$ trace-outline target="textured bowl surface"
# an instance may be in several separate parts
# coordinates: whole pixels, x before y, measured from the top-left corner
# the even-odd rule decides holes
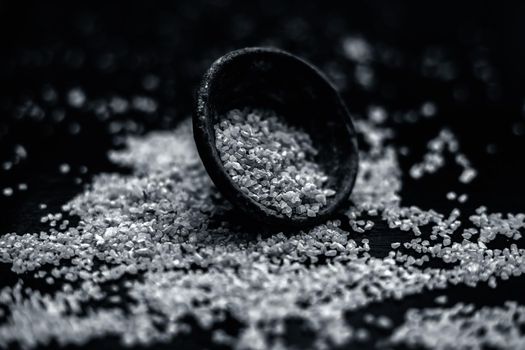
[[[256,47],[242,49],[231,52],[216,60],[205,74],[198,92],[193,121],[194,136],[201,159],[212,180],[223,195],[242,213],[264,223],[294,226],[305,226],[323,221],[346,203],[354,185],[358,167],[358,154],[356,133],[350,116],[345,105],[334,87],[320,71],[309,63],[289,53],[277,49]],[[315,146],[319,152],[315,160],[329,177],[326,187],[336,191],[315,217],[295,214],[289,217],[262,205],[244,194],[224,169],[215,145],[214,126],[226,112],[232,109],[244,107],[272,109],[284,118],[288,124],[298,127],[310,134]]]

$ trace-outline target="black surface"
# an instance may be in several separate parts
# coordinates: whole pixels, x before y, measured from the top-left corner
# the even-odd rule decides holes
[[[351,113],[363,116],[370,105],[383,105],[392,114],[416,110],[425,100],[435,101],[439,109],[436,118],[415,124],[404,122],[394,123],[397,144],[409,146],[413,152],[400,160],[405,171],[424,154],[426,141],[446,125],[459,136],[462,148],[480,174],[471,185],[456,182],[460,170],[453,166],[417,181],[404,175],[402,203],[445,211],[451,210],[453,205],[444,196],[450,190],[469,193],[469,200],[463,207],[464,219],[479,205],[486,205],[490,211],[524,212],[524,136],[518,134],[524,126],[525,3],[515,1],[498,2],[388,1],[325,2],[281,1],[237,2],[216,0],[203,3],[189,1],[128,3],[123,1],[105,2],[1,2],[0,10],[0,161],[12,158],[15,144],[24,144],[29,157],[9,171],[0,170],[0,187],[15,186],[22,181],[29,183],[29,192],[17,192],[10,198],[0,197],[0,232],[37,232],[41,229],[39,203],[47,203],[49,212],[55,212],[83,188],[73,182],[81,164],[89,167],[85,180],[97,172],[122,171],[109,163],[105,152],[114,147],[108,121],[94,117],[93,112],[66,108],[64,121],[57,121],[51,116],[55,106],[46,103],[42,118],[17,118],[19,108],[28,100],[42,101],[42,89],[51,84],[59,93],[58,106],[63,107],[65,91],[73,87],[82,87],[90,99],[114,96],[150,95],[157,100],[159,108],[152,116],[137,112],[115,117],[135,121],[132,132],[141,133],[151,130],[172,128],[180,119],[192,113],[193,92],[205,70],[215,58],[233,49],[246,46],[273,45],[308,59],[325,71],[338,85]],[[462,301],[483,305],[501,305],[508,299],[524,302],[525,278],[519,277],[503,282],[494,291],[483,284],[475,289],[459,286],[374,305],[347,316],[353,324],[361,324],[364,312],[388,314],[398,325],[406,308],[433,306],[433,297],[445,293],[450,297],[449,304]],[[400,58],[397,66],[374,62],[375,84],[367,90],[353,80],[356,64],[342,57],[341,41],[350,34],[363,36],[373,44],[396,48]],[[368,236],[373,255],[385,256],[391,242],[403,240],[403,234],[378,225]],[[452,79],[441,79],[432,67],[423,68],[423,57],[431,51],[449,62],[455,74]],[[178,338],[164,348],[211,347],[210,333],[198,330],[190,336]],[[93,340],[83,348],[113,349],[119,345],[115,338]],[[8,265],[0,265],[1,285],[13,285],[19,277],[10,272]],[[144,89],[143,78],[150,73],[160,76],[160,87],[153,91]],[[297,325],[290,333],[290,342],[298,344],[306,336]],[[63,161],[72,165],[72,173],[66,176],[57,171]],[[372,330],[373,341],[388,335],[389,331]],[[28,276],[20,276],[45,291],[48,287]],[[76,136],[68,132],[75,121],[82,129]],[[489,79],[483,78],[483,61],[490,65]],[[496,145],[495,155],[485,151],[488,144]],[[235,321],[227,324],[235,330]]]

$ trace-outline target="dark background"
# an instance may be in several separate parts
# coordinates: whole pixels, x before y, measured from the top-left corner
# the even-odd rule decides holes
[[[79,176],[86,184],[94,173],[121,170],[107,160],[106,151],[119,146],[119,135],[171,128],[192,112],[194,90],[206,68],[213,60],[230,50],[248,46],[276,46],[307,58],[328,74],[339,88],[353,116],[363,118],[371,104],[384,106],[391,116],[418,109],[424,101],[433,101],[438,107],[436,117],[416,123],[392,119],[388,121],[396,131],[395,143],[410,147],[410,156],[400,158],[405,173],[425,152],[427,140],[437,135],[441,128],[449,127],[460,139],[462,149],[480,173],[473,183],[465,186],[456,181],[460,171],[449,156],[447,168],[417,181],[404,175],[402,197],[404,203],[448,212],[455,206],[444,197],[449,190],[469,194],[469,201],[462,206],[465,219],[477,206],[486,205],[490,212],[524,212],[525,88],[525,3],[517,1],[354,1],[334,2],[213,0],[205,2],[189,1],[153,2],[105,1],[67,1],[53,2],[4,1],[0,3],[0,163],[14,159],[15,144],[23,145],[29,156],[9,170],[0,169],[0,189],[13,186],[15,193],[10,197],[0,196],[0,232],[37,232],[46,228],[40,222],[41,215],[56,211],[84,187],[73,180]],[[153,97],[159,108],[153,113],[134,111],[121,115],[100,116],[89,108],[73,108],[66,103],[67,92],[72,88],[80,88],[86,93],[88,101],[103,100],[116,95],[129,99],[135,96]],[[349,35],[363,37],[379,54],[385,46],[399,56],[396,64],[374,59],[369,65],[374,71],[374,84],[369,89],[359,85],[354,78],[356,63],[344,57],[342,43]],[[449,288],[450,304],[460,301],[473,302],[479,305],[500,305],[508,299],[524,302],[524,277],[503,281],[495,291],[483,285],[475,290],[460,286]],[[390,315],[398,325],[406,308],[432,306],[432,301],[441,291],[371,306],[364,311]],[[373,254],[384,255],[391,242],[399,240],[401,234],[380,228],[369,234]],[[197,331],[194,335],[174,340],[174,345],[199,348],[210,345],[209,334]],[[13,285],[19,277],[9,271],[10,267],[4,263],[0,267],[0,285]],[[439,74],[439,68],[424,60],[432,56],[451,69],[453,75],[447,78]],[[87,348],[116,346],[115,338],[91,341]],[[57,101],[50,103],[43,98],[50,85],[57,91]],[[71,173],[64,175],[57,170],[61,163],[71,164]],[[290,335],[292,344],[308,337],[299,331]],[[352,323],[358,324],[363,321],[362,312],[348,316]],[[113,121],[128,122],[122,131],[109,127]],[[158,87],[153,89],[145,81],[153,75],[158,78]],[[28,183],[29,191],[15,190],[19,182]],[[372,330],[373,335],[386,336],[390,330]],[[489,144],[495,145],[496,154],[486,152]],[[88,166],[88,174],[80,174],[80,165]],[[46,211],[39,210],[39,202],[49,205]],[[56,117],[56,110],[64,111],[64,119]],[[21,277],[39,286],[29,275]],[[78,124],[80,130],[76,135],[71,132]],[[494,246],[510,244],[502,240]]]

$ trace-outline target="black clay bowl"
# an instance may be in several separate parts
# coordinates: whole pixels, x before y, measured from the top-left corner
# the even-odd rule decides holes
[[[228,53],[214,62],[205,74],[197,95],[196,108],[193,118],[193,132],[200,157],[211,179],[222,194],[231,202],[241,215],[269,224],[301,227],[320,222],[326,219],[347,202],[355,181],[358,165],[358,155],[355,129],[345,105],[336,90],[323,74],[312,65],[289,53],[277,49],[256,47],[242,49]],[[246,107],[271,109],[284,118],[288,124],[298,127],[310,134],[318,154],[315,160],[329,177],[326,187],[336,190],[336,194],[328,199],[327,204],[321,208],[317,216],[311,217],[295,214],[290,217],[262,205],[244,194],[226,172],[215,145],[214,125],[219,122],[222,116],[232,109]]]

